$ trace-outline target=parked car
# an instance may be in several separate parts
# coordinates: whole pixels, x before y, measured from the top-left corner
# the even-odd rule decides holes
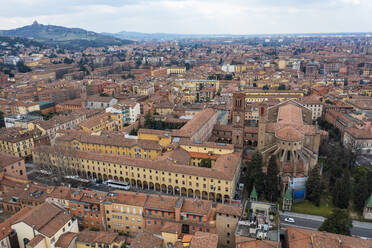
[[[294,218],[292,218],[288,217],[284,219],[285,222],[294,223],[295,222]]]

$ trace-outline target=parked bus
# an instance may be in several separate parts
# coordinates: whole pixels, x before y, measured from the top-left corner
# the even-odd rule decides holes
[[[105,180],[105,184],[111,187],[125,190],[129,190],[130,189],[130,185],[129,182],[120,182],[111,180],[107,180],[106,182]]]

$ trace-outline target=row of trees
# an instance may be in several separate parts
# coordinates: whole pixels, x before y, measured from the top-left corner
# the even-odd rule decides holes
[[[356,167],[355,163],[359,154],[357,147],[344,146],[341,141],[341,136],[338,129],[323,119],[319,118],[317,122],[322,129],[328,131],[329,135],[329,141],[321,144],[319,152],[320,158],[320,166],[316,166],[310,173],[307,183],[306,192],[306,198],[316,206],[320,205],[322,194],[331,197],[334,208],[332,213],[322,225],[319,230],[346,235],[350,235],[350,230],[352,223],[349,212],[353,210],[361,215],[363,211],[366,201],[372,192],[372,170],[361,165]]]
[[[249,193],[255,185],[256,190],[260,197],[272,202],[276,202],[280,196],[280,179],[277,165],[276,160],[276,156],[271,156],[268,165],[266,175],[262,169],[263,165],[263,161],[261,153],[257,152],[253,155],[251,162],[248,163],[248,167],[247,176],[245,181]]]
[[[320,203],[320,199],[322,194],[328,195],[332,197],[332,202],[335,207],[342,209],[351,209],[352,205],[354,210],[360,214],[362,213],[365,203],[372,191],[372,172],[369,168],[362,166],[355,166],[355,162],[358,155],[356,149],[341,145],[339,136],[333,137],[332,138],[331,133],[337,134],[338,130],[326,121],[319,119],[318,122],[321,127],[329,131],[330,137],[330,141],[326,143],[322,143],[320,149],[320,155],[323,159],[321,160],[322,164],[322,173],[320,176],[320,169],[317,165],[311,172],[307,184],[307,199],[312,202],[318,207]]]

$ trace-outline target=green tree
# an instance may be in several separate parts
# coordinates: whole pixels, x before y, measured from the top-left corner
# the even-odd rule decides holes
[[[24,61],[19,61],[17,64],[17,68],[20,73],[24,73],[32,71],[31,70],[31,68],[27,66],[22,62]]]
[[[154,128],[153,121],[152,117],[151,117],[150,113],[147,113],[145,117],[144,127],[147,128],[151,129]]]
[[[266,199],[272,202],[276,202],[276,201],[279,196],[279,177],[278,175],[279,173],[275,155],[274,155],[270,157],[269,164],[268,163],[266,178],[265,183]]]
[[[212,160],[209,158],[205,159],[202,159],[200,163],[200,167],[211,168],[212,164]]]
[[[261,153],[257,152],[253,154],[252,159],[248,164],[248,176],[247,178],[248,192],[251,192],[254,184],[259,195],[261,195],[264,193],[265,185],[265,175],[262,170],[263,162]]]
[[[269,86],[268,85],[264,85],[262,89],[265,90],[269,90]]]
[[[324,231],[332,233],[340,234],[345,235],[350,235],[350,230],[352,227],[352,221],[347,210],[345,209],[341,209],[335,208],[332,212],[332,213],[322,224],[319,229],[319,231]]]
[[[335,186],[334,186],[332,194],[333,198],[333,203],[336,207],[344,209],[348,208],[350,199],[351,191],[350,177],[349,172],[345,170],[344,174],[341,178],[337,179]]]
[[[353,199],[355,210],[362,214],[364,207],[364,206],[367,199],[369,197],[368,190],[367,178],[366,177],[362,177],[357,181],[355,181],[353,191]]]
[[[138,134],[138,130],[134,128],[130,131],[129,135],[137,136],[136,135]]]
[[[286,90],[286,86],[284,84],[280,84],[278,88],[278,90]]]
[[[69,58],[65,57],[64,59],[64,63],[67,64],[72,64],[73,62],[73,60]]]
[[[306,198],[317,206],[319,206],[320,202],[321,195],[322,191],[321,178],[320,179],[319,169],[318,165],[312,169],[306,184]]]
[[[369,196],[371,193],[372,195],[372,170],[370,170],[367,177],[368,189]]]

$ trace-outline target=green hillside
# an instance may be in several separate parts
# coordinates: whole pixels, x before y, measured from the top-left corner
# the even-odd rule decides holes
[[[133,41],[129,40],[121,39],[110,36],[104,35],[78,28],[68,28],[60,26],[48,25],[39,24],[35,22],[34,24],[10,30],[4,30],[0,31],[0,35],[6,36],[10,36],[26,38],[45,43],[53,46],[57,45],[61,47],[73,49],[83,49],[89,47],[100,47],[114,45],[123,45],[133,43]]]

